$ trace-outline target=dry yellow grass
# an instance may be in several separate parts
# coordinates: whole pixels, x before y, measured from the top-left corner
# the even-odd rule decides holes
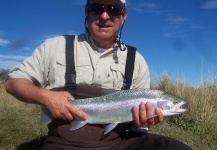
[[[189,84],[184,84],[178,81],[171,79],[166,75],[162,75],[161,79],[157,85],[152,85],[152,89],[160,89],[177,95],[181,97],[186,99],[189,105],[189,111],[181,116],[177,116],[165,118],[165,121],[161,124],[158,125],[151,130],[154,132],[158,132],[159,134],[163,134],[168,136],[173,137],[189,145],[195,149],[202,150],[217,150],[217,108],[216,110],[217,102],[217,85],[202,85],[198,87],[194,87]]]

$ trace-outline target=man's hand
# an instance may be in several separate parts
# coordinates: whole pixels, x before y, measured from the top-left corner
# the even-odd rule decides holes
[[[155,125],[162,121],[163,121],[163,115],[160,109],[158,108],[157,107],[155,111],[154,111],[150,103],[147,102],[146,104],[142,102],[139,107],[139,111],[135,105],[132,110],[133,113],[134,123],[137,127],[142,128],[150,128],[150,127]],[[148,119],[145,119],[149,116],[156,116]]]
[[[44,91],[42,94],[42,98],[44,99],[45,97],[44,103],[45,107],[49,110],[54,118],[63,119],[61,120],[66,120],[70,121],[74,119],[73,118],[72,114],[75,114],[82,119],[86,119],[87,117],[85,113],[83,111],[79,110],[72,105],[68,100],[68,98],[72,98],[73,97],[69,92],[65,91]]]

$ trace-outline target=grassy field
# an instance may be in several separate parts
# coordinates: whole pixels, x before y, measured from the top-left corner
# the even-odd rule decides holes
[[[40,113],[40,109],[38,106],[29,104],[23,103],[17,100],[16,99],[5,92],[4,85],[3,83],[0,83],[0,150],[39,150],[42,143],[43,139],[47,132],[47,131],[46,127],[40,127],[39,123]]]
[[[217,150],[217,85],[202,85],[199,87],[193,87],[190,85],[181,83],[167,78],[169,77],[163,75],[161,79],[156,85],[152,84],[152,89],[160,89],[180,96],[184,98],[188,101],[189,105],[189,111],[182,115],[173,117],[169,117],[165,118],[163,122],[157,125],[150,129],[150,132],[167,136],[175,138],[189,145],[195,150]],[[39,127],[40,109],[37,105],[26,104],[18,101],[14,98],[6,93],[4,89],[4,83],[0,81],[0,150],[39,150],[47,131],[46,127]]]

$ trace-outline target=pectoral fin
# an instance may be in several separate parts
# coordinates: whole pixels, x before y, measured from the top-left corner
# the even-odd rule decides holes
[[[74,119],[71,123],[70,126],[70,130],[75,130],[80,128],[87,124],[86,120],[84,120],[80,118],[76,115],[73,115]]]
[[[117,125],[119,123],[112,123],[110,124],[105,127],[105,131],[104,134],[106,134],[113,130]]]
[[[47,109],[43,108],[42,107],[41,120],[40,122],[41,126],[44,126],[50,123],[53,119],[52,115],[51,115]]]
[[[85,121],[77,120],[73,120],[70,125],[70,130],[75,130],[80,128],[87,124],[87,122]]]

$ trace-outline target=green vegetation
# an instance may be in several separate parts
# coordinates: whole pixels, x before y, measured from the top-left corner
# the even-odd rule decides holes
[[[0,82],[6,79],[7,78],[7,74],[11,71],[8,69],[0,69],[0,79],[1,81]]]
[[[160,80],[156,85],[152,84],[152,89],[160,89],[177,95],[184,98],[188,101],[189,105],[189,111],[181,115],[172,117],[166,117],[163,122],[157,125],[150,129],[151,133],[159,134],[167,136],[172,137],[185,143],[190,146],[195,150],[217,150],[217,109],[214,108],[217,106],[217,85],[202,85],[198,87],[194,87],[190,85],[179,82],[169,78],[167,75],[163,75]],[[47,133],[47,129],[40,127],[39,123],[40,113],[40,109],[38,106],[29,104],[22,103],[6,93],[4,89],[4,83],[2,80],[0,83],[0,150],[39,150],[44,138]]]

